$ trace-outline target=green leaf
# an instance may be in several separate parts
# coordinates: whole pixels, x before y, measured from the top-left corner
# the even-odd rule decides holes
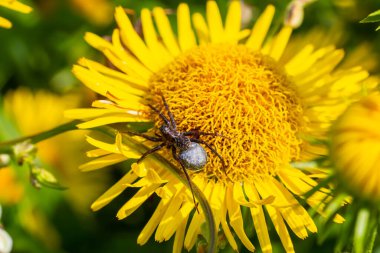
[[[367,23],[380,22],[380,10],[378,10],[370,14],[364,19],[359,22],[361,23]],[[379,28],[380,27],[376,28],[379,29]]]
[[[359,212],[358,214],[354,232],[354,246],[355,252],[360,253],[364,252],[367,233],[369,220],[370,220],[370,212],[367,208],[362,208]]]

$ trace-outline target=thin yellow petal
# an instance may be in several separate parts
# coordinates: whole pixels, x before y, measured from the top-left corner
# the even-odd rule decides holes
[[[85,129],[92,128],[100,126],[107,125],[115,123],[130,122],[148,122],[151,120],[144,119],[139,117],[135,117],[130,115],[124,114],[125,115],[119,114],[119,116],[110,116],[100,117],[77,125],[78,128]]]
[[[94,202],[91,206],[91,210],[95,211],[99,210],[108,204],[115,198],[121,194],[127,187],[127,184],[131,184],[132,183],[138,178],[136,174],[135,175],[131,169],[127,174],[126,174],[116,183],[104,193],[96,200]]]
[[[153,15],[155,19],[159,32],[165,45],[168,50],[173,56],[177,56],[180,52],[180,50],[177,42],[173,32],[168,18],[165,13],[164,9],[159,7],[155,7],[153,10]]]
[[[220,216],[220,220],[223,231],[230,245],[234,251],[238,251],[238,247],[234,237],[229,227],[229,225],[227,222],[227,199],[225,194],[225,197],[221,207]],[[224,186],[227,187],[228,187],[228,185]]]
[[[285,69],[288,74],[293,76],[299,74],[303,72],[302,65],[306,63],[304,62],[307,61],[311,55],[314,49],[314,46],[310,44],[309,44],[299,51],[291,60],[286,63],[285,68]]]
[[[188,5],[184,3],[182,3],[178,6],[177,13],[178,35],[178,39],[180,47],[182,51],[185,51],[192,48],[196,46],[196,41],[195,37],[194,32],[191,26],[190,13],[190,11]]]
[[[117,217],[119,220],[123,219],[127,217],[131,214],[147,200],[154,192],[160,185],[161,184],[152,184],[141,188],[130,200],[121,207],[117,214]]]
[[[80,108],[76,109],[66,110],[63,115],[67,118],[76,119],[86,119],[103,116],[107,114],[123,113],[121,112],[124,112],[120,109],[112,109],[84,108]]]
[[[146,68],[140,63],[134,57],[128,53],[124,51],[122,52],[116,53],[111,50],[107,49],[103,49],[103,53],[107,58],[113,66],[114,66],[122,72],[126,73],[128,75],[138,79],[142,79],[143,81],[147,81],[150,77],[152,73],[151,71]]]
[[[247,236],[244,230],[244,224],[240,208],[240,206],[235,200],[233,197],[233,188],[229,186],[226,193],[228,213],[230,220],[230,224],[239,238],[246,248],[252,252],[256,249],[255,248]]]
[[[286,26],[282,28],[282,29],[277,35],[273,42],[272,46],[270,50],[269,55],[276,60],[279,60],[281,57],[287,45],[291,35],[293,29],[289,26]]]
[[[155,72],[159,70],[159,66],[155,63],[151,56],[151,52],[150,51],[135,30],[130,20],[122,7],[117,7],[115,13],[115,18],[120,28],[120,34],[121,38],[124,43],[133,54],[151,71]]]
[[[188,228],[184,244],[186,249],[189,250],[193,247],[196,241],[197,237],[197,236],[200,232],[200,224],[204,223],[204,218],[203,214],[199,214],[198,212],[195,212]],[[203,179],[199,179],[197,183],[198,187],[202,190],[207,200],[209,197],[211,193],[211,185],[210,183],[206,183]],[[201,189],[205,186],[206,186],[205,189]]]
[[[313,221],[305,209],[299,203],[297,205],[285,208],[281,208],[279,209],[283,217],[286,221],[289,226],[292,230],[299,238],[303,239],[308,236],[307,232],[305,228],[312,232],[317,232],[317,228]],[[276,180],[273,180],[273,186],[275,191],[279,191],[279,194],[275,196],[280,197],[285,199],[291,203],[295,199],[293,195],[280,183]]]
[[[84,38],[86,42],[94,48],[100,51],[102,51],[105,49],[112,49],[113,46],[112,45],[110,42],[95,34],[94,33],[86,32]]]
[[[241,5],[239,0],[234,0],[230,2],[230,4],[227,15],[225,25],[225,35],[229,37],[229,42],[237,43],[238,42],[237,38],[241,27],[241,14],[242,16],[241,9]]]
[[[139,235],[137,241],[138,244],[143,245],[147,242],[154,232],[156,228],[159,224],[163,216],[167,209],[169,204],[169,200],[167,199],[161,199],[160,204],[156,207],[155,211]]]
[[[260,50],[270,26],[275,12],[275,7],[272,5],[268,5],[265,10],[257,20],[252,30],[251,36],[247,39],[246,46],[251,48],[254,50]]]
[[[199,13],[195,13],[192,17],[192,19],[197,36],[200,44],[202,45],[208,43],[210,40],[209,36],[209,32],[206,21],[205,20],[203,16]]]
[[[210,39],[212,43],[218,43],[223,41],[224,33],[223,25],[221,16],[216,2],[214,1],[207,1],[206,7],[207,19],[208,26],[210,35]]]
[[[309,70],[302,74],[296,77],[299,81],[296,84],[306,89],[300,89],[298,90],[302,93],[307,93],[309,90],[314,88],[319,83],[315,81],[324,75],[328,74],[340,63],[344,56],[344,51],[342,50],[336,50],[332,52],[331,52],[327,55],[315,63]],[[306,86],[306,84],[309,85],[310,83],[310,86]]]
[[[162,219],[157,229],[155,236],[155,240],[159,242],[165,241],[170,239],[170,238],[174,233],[175,231],[176,230],[170,227],[174,226],[178,226],[181,222],[182,219],[178,220],[174,220],[175,213],[179,212],[179,211],[183,202],[183,199],[181,195],[182,195],[185,189],[185,186],[178,184],[176,186],[176,190],[175,195],[171,198],[171,202]]]
[[[184,219],[183,219],[179,227],[177,228],[175,237],[173,247],[173,253],[181,253],[182,251],[184,240],[188,216]]]
[[[3,6],[9,9],[17,11],[23,13],[30,13],[33,9],[29,6],[22,3],[18,1],[13,0],[9,1],[10,0],[6,1],[0,1],[0,6]]]
[[[144,39],[146,43],[147,46],[157,59],[159,59],[155,61],[162,67],[163,67],[171,61],[172,61],[173,57],[165,47],[160,43],[153,23],[152,16],[150,10],[149,10],[145,8],[141,11],[141,19],[143,31]]]
[[[294,247],[290,236],[286,226],[282,217],[279,211],[276,209],[268,205],[266,208],[275,228],[285,249],[286,253],[294,253]]]
[[[119,71],[109,68],[95,61],[90,60],[85,58],[82,58],[77,62],[81,65],[85,67],[90,68],[90,67],[103,74],[116,79],[124,82],[129,86],[139,90],[140,94],[143,95],[146,91],[147,86],[148,88],[148,83],[142,79],[137,78],[127,75],[124,74]]]
[[[86,152],[86,156],[90,158],[94,158],[110,154],[111,153],[107,151],[102,149],[93,149],[95,150],[91,150]]]
[[[103,157],[98,158],[84,164],[82,164],[79,168],[80,170],[85,171],[90,171],[95,170],[109,166],[115,164],[119,163],[128,159],[128,158],[119,154],[111,154]]]
[[[8,29],[12,27],[12,24],[9,20],[2,17],[0,17],[0,27],[7,28],[8,28]]]
[[[270,253],[272,252],[272,248],[269,235],[264,213],[262,206],[258,206],[251,208],[250,209],[251,214],[254,224],[256,233],[260,244],[261,250],[265,253]],[[252,184],[247,182],[244,185],[244,189],[246,193],[250,200],[256,201],[260,201],[260,198],[256,190]]]
[[[220,222],[221,218],[219,214],[222,207],[222,203],[224,202],[225,196],[225,185],[222,183],[215,183],[212,189],[212,194],[210,199],[209,200],[210,205],[214,215],[214,218],[216,227],[219,227]]]

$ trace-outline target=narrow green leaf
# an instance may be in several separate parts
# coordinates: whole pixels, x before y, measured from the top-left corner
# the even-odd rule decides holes
[[[364,252],[366,237],[368,228],[368,224],[370,217],[370,212],[367,208],[362,208],[358,213],[355,227],[354,232],[354,248],[356,253],[360,253]]]
[[[365,23],[380,22],[380,10],[378,10],[368,15],[367,17],[360,21],[360,23]]]

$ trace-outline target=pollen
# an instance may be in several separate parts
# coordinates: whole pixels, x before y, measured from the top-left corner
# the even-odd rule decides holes
[[[200,138],[214,147],[227,163],[227,167],[225,171],[219,158],[205,147],[209,159],[203,171],[197,173],[204,173],[205,177],[214,178],[225,182],[234,181],[254,180],[268,175],[275,176],[282,167],[299,158],[302,141],[297,134],[303,129],[303,107],[291,80],[279,64],[269,57],[250,49],[243,45],[222,44],[200,46],[188,51],[178,57],[172,62],[152,76],[149,81],[151,89],[150,93],[154,105],[163,110],[160,94],[164,96],[167,101],[177,123],[179,131],[187,131],[197,129],[203,132],[216,133],[222,136],[201,136]],[[157,127],[163,123],[156,116]]]

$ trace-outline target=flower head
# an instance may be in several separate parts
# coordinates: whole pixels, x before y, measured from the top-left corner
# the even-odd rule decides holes
[[[323,156],[327,151],[310,140],[325,139],[331,122],[354,100],[364,86],[372,88],[374,84],[365,81],[369,74],[359,67],[339,71],[335,68],[343,58],[344,52],[331,46],[316,49],[310,44],[301,49],[289,60],[283,62],[282,58],[293,29],[285,25],[272,39],[267,36],[276,9],[270,4],[258,19],[252,29],[240,30],[241,14],[240,1],[231,1],[224,25],[215,1],[207,1],[206,19],[199,12],[190,17],[189,7],[185,4],[180,4],[177,10],[177,37],[173,32],[163,8],[143,9],[141,15],[143,38],[135,31],[127,15],[121,7],[116,8],[115,17],[119,27],[114,30],[111,42],[89,33],[85,37],[88,43],[104,53],[112,67],[107,67],[91,60],[81,59],[73,69],[74,74],[86,85],[106,98],[92,102],[94,108],[67,111],[67,116],[84,120],[78,127],[91,128],[109,124],[154,121],[155,127],[147,133],[154,135],[156,129],[162,125],[162,121],[148,105],[164,110],[161,100],[161,94],[165,97],[181,131],[197,130],[204,132],[217,133],[221,136],[202,136],[202,140],[210,143],[226,162],[228,167],[224,170],[220,159],[210,152],[208,162],[203,170],[193,173],[189,172],[191,179],[204,193],[210,204],[218,227],[222,229],[230,245],[237,251],[237,238],[250,252],[255,249],[243,226],[244,222],[241,207],[248,209],[263,253],[272,251],[267,225],[267,216],[271,220],[287,252],[294,251],[289,230],[301,238],[306,238],[309,232],[316,232],[317,228],[306,210],[296,199],[317,185],[316,179],[327,176],[324,171],[314,167],[301,170],[295,165],[300,162]],[[117,215],[120,220],[129,216],[153,194],[157,194],[161,200],[156,210],[138,238],[138,244],[144,244],[154,234],[157,241],[167,240],[175,234],[174,252],[180,252],[183,246],[191,250],[201,230],[199,224],[204,221],[202,214],[195,213],[190,191],[158,161],[149,157],[140,162],[133,164],[131,170],[92,204],[93,210],[99,210],[129,187],[139,188],[138,192],[120,209]],[[111,143],[98,138],[88,137],[88,141],[97,148],[87,153],[96,159],[82,166],[82,170],[94,170],[130,159],[139,159],[144,152],[158,144],[138,137],[132,137],[121,130]],[[322,188],[305,201],[322,215],[328,189]],[[176,164],[170,150],[163,149],[159,155]],[[342,222],[341,216],[336,216],[335,221]]]
[[[364,98],[358,102],[350,106],[339,118],[332,128],[332,139],[331,154],[336,170],[343,179],[344,184],[354,193],[366,199],[376,202],[380,201],[380,175],[378,171],[378,164],[380,157],[380,95],[376,93]]]
[[[0,6],[23,13],[30,13],[32,10],[32,8],[16,0],[0,0]],[[0,16],[0,27],[9,28],[13,27],[12,26],[12,23],[8,20]]]

